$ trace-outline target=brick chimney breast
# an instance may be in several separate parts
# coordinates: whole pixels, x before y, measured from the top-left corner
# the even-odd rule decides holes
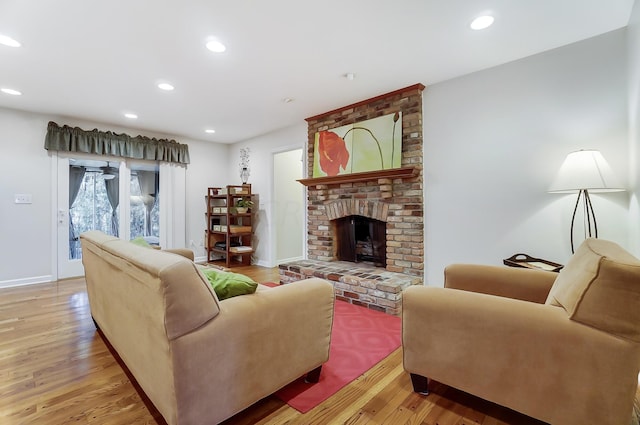
[[[332,221],[349,215],[358,215],[386,222],[386,270],[422,278],[424,267],[424,211],[423,186],[422,92],[425,86],[418,84],[313,117],[308,118],[307,169],[310,178],[313,171],[315,133],[397,112],[402,112],[402,148],[401,167],[411,167],[416,170],[412,176],[399,178],[380,178],[362,181],[307,185],[307,211],[308,237],[307,256],[309,260],[330,261],[336,260]]]

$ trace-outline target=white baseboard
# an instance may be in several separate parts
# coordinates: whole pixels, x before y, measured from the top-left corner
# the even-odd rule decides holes
[[[8,288],[29,285],[35,284],[52,282],[53,280],[52,275],[46,275],[44,276],[39,276],[19,279],[0,281],[0,288]]]
[[[194,260],[195,263],[202,264],[207,263],[207,258],[206,256],[203,256],[199,257],[195,257]],[[258,261],[251,264],[254,265],[261,266],[264,267],[273,267],[264,261]]]
[[[262,261],[256,261],[258,262],[253,262],[252,265],[260,266],[265,267],[272,267],[268,262]]]
[[[303,260],[304,258],[303,256],[299,256],[297,257],[293,257],[280,260],[276,266],[280,265],[281,264],[297,261]]]

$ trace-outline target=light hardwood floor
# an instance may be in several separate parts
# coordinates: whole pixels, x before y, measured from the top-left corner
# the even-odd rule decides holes
[[[166,424],[162,418],[96,330],[90,315],[84,279],[72,279],[63,281],[0,290],[0,424]],[[226,421],[224,425],[275,424],[390,424],[465,425],[475,424],[494,425],[538,425],[542,423],[437,383],[430,396],[424,397],[413,393],[408,375],[402,370],[402,351],[398,349],[380,363],[304,416],[271,395]],[[278,282],[278,269],[252,266],[233,268],[261,282]]]

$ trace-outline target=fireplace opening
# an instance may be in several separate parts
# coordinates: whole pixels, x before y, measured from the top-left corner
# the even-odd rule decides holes
[[[337,259],[341,261],[360,262],[367,262],[379,267],[386,267],[386,224],[385,222],[357,215],[352,215],[341,218],[335,220],[335,233],[336,253]]]

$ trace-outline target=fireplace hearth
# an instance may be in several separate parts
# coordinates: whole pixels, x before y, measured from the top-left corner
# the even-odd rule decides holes
[[[402,291],[412,285],[419,285],[423,280],[419,277],[398,273],[390,272],[385,269],[361,263],[355,264],[351,262],[338,261],[299,260],[279,265],[280,283],[285,284],[315,277],[324,279],[333,284],[335,289],[336,299],[392,315],[400,315],[402,311]]]

